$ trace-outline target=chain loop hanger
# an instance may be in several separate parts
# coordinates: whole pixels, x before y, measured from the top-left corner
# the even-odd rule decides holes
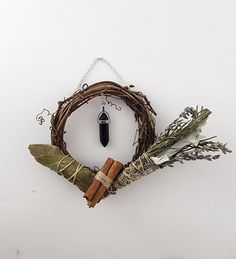
[[[105,63],[111,70],[116,76],[119,82],[122,86],[126,86],[128,85],[127,83],[121,76],[117,71],[106,59],[102,57],[99,57],[94,60],[94,61],[89,67],[81,79],[77,87],[77,90],[82,89],[83,85],[85,84],[85,80],[87,77],[98,63],[101,62]]]

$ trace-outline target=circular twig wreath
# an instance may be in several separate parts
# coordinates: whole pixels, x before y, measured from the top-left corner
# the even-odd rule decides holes
[[[140,92],[132,90],[131,87],[124,87],[114,82],[108,81],[104,81],[93,84],[75,92],[72,96],[62,101],[58,101],[58,109],[53,115],[51,119],[51,140],[52,144],[58,147],[62,150],[64,154],[69,154],[66,143],[64,139],[65,127],[68,117],[76,110],[83,105],[88,103],[92,99],[99,96],[103,96],[114,97],[118,98],[122,100],[133,110],[135,119],[138,124],[138,139],[136,148],[132,159],[133,161],[138,158],[141,154],[145,152],[150,145],[153,144],[156,138],[155,129],[155,120],[153,116],[157,114],[156,113],[150,104],[150,103],[146,96]]]

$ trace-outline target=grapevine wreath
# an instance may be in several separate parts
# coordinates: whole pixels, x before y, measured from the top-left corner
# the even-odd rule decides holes
[[[124,187],[142,177],[167,166],[172,167],[175,162],[183,163],[184,160],[206,160],[210,161],[219,158],[221,152],[225,154],[230,151],[225,144],[213,141],[214,137],[206,138],[201,136],[201,130],[208,118],[211,112],[206,108],[197,108],[188,107],[180,114],[178,118],[165,129],[163,133],[156,135],[155,125],[155,121],[154,117],[156,113],[152,107],[149,100],[142,92],[134,90],[133,85],[129,85],[123,86],[117,83],[110,81],[102,81],[91,85],[83,84],[82,88],[77,90],[73,95],[59,102],[56,112],[51,115],[51,144],[35,144],[29,145],[29,150],[37,162],[55,171],[77,186],[83,191],[89,207],[94,207],[101,199],[106,197],[110,194],[115,194],[117,190]],[[70,115],[80,107],[96,97],[107,98],[116,98],[121,100],[130,107],[133,112],[138,125],[138,139],[134,155],[131,161],[124,165],[118,161],[116,161],[109,157],[104,164],[99,170],[92,169],[79,163],[70,155],[64,138],[66,122]],[[98,118],[100,130],[100,141],[104,147],[109,140],[109,116],[105,110],[104,101],[102,104],[103,109]],[[104,61],[110,65],[107,61],[102,58],[97,58],[93,65],[98,61]]]

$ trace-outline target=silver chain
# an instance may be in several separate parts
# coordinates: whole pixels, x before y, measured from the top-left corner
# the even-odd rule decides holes
[[[91,64],[86,72],[81,79],[77,87],[77,89],[82,89],[83,84],[84,86],[85,80],[90,73],[96,65],[96,64],[100,62],[104,62],[112,71],[117,77],[121,85],[126,86],[127,84],[126,82],[117,71],[106,59],[102,57],[97,57],[99,58],[96,58],[92,64]]]

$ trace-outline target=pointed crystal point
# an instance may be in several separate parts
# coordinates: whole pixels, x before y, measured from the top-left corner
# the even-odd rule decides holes
[[[106,147],[109,141],[109,125],[107,124],[101,124],[99,125],[100,137],[100,141],[103,146]]]
[[[109,141],[109,121],[110,121],[108,113],[104,110],[104,106],[103,108],[103,111],[99,114],[98,118],[99,128],[100,141],[103,146],[106,147]]]

